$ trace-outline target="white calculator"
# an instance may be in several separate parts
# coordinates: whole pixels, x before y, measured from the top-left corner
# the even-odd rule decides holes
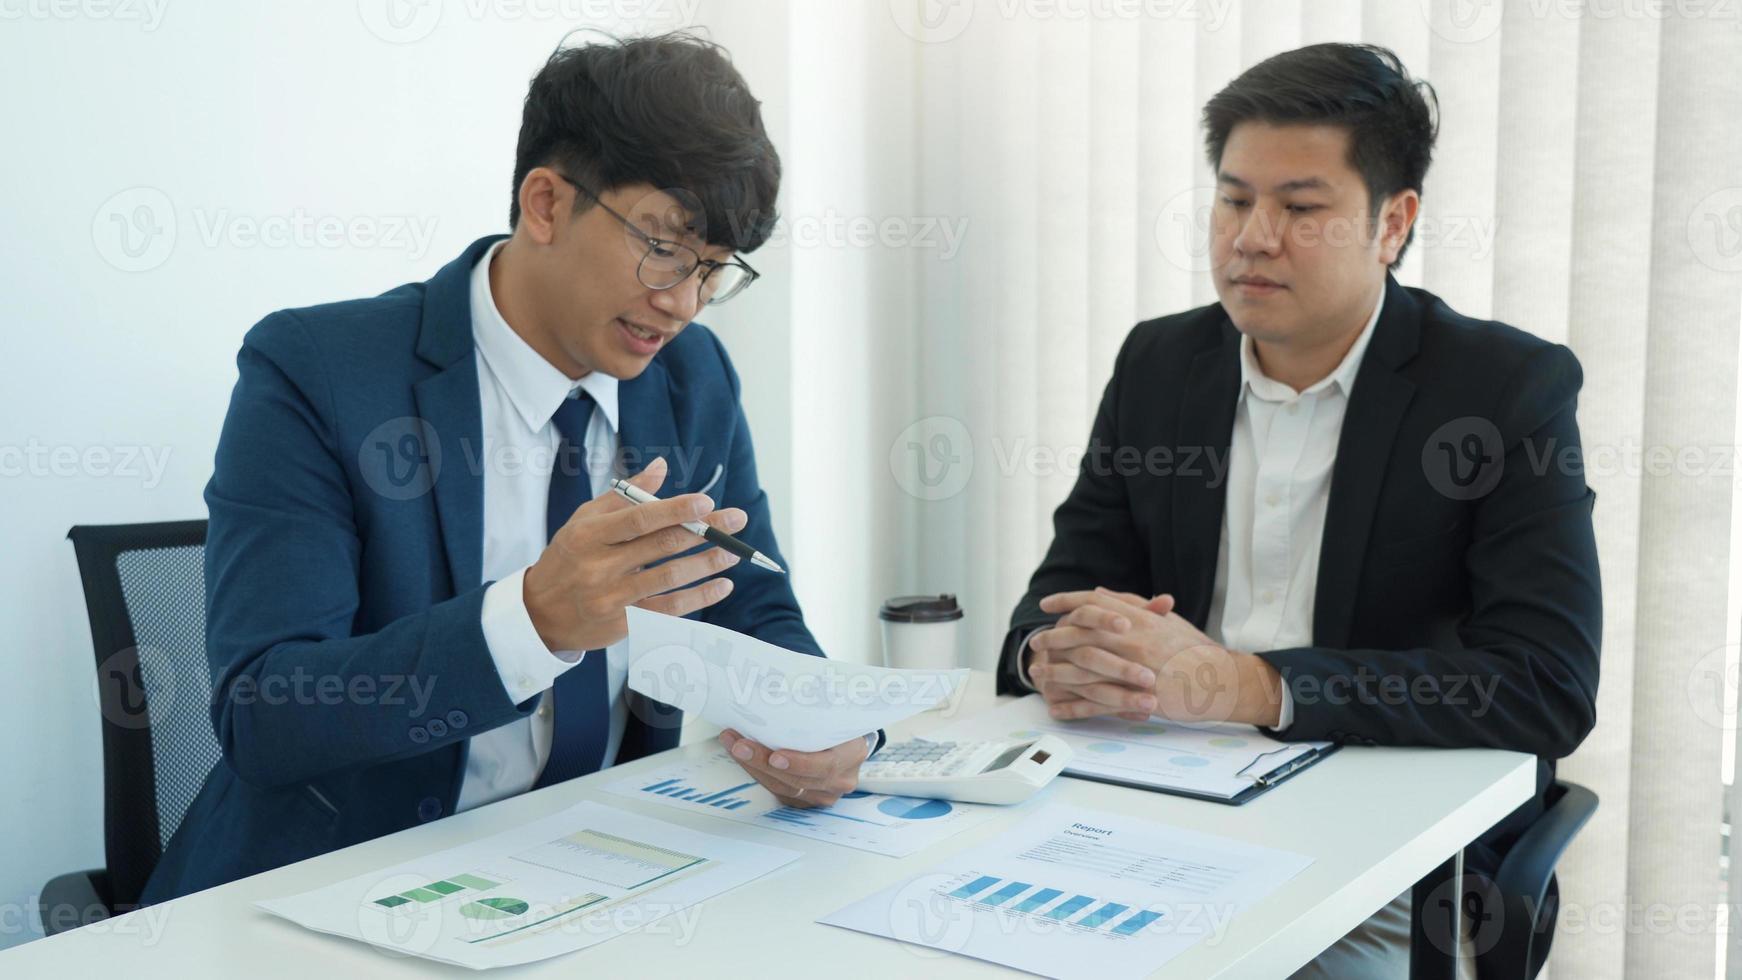
[[[1033,739],[978,741],[933,741],[917,739],[885,746],[860,767],[858,788],[873,793],[996,804],[1015,804],[1033,795],[1059,774],[1074,751],[1058,736],[1043,735]]]

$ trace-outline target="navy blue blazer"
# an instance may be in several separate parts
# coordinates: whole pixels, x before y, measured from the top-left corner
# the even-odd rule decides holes
[[[483,457],[480,400],[469,306],[470,271],[497,236],[477,241],[430,279],[372,298],[272,313],[248,332],[238,357],[239,372],[206,494],[210,520],[206,550],[207,646],[213,681],[212,721],[223,751],[149,881],[143,902],[162,901],[442,817],[455,811],[471,737],[529,714],[537,702],[510,702],[482,636]],[[720,507],[739,506],[749,517],[741,538],[781,563],[731,361],[710,330],[692,323],[636,378],[619,385],[622,465],[632,472],[662,454],[672,466],[662,496],[706,489]],[[735,591],[697,617],[794,650],[820,655],[786,577],[745,564],[729,569]],[[620,762],[677,745],[681,716],[633,694]]]
[[[1538,755],[1538,795],[1473,845],[1467,864],[1491,872],[1516,836],[1542,811],[1555,760],[1571,753],[1595,725],[1602,605],[1592,514],[1595,498],[1584,478],[1576,405],[1583,374],[1572,351],[1500,323],[1461,316],[1436,296],[1388,279],[1382,313],[1361,364],[1343,423],[1325,517],[1310,645],[1255,652],[1276,667],[1293,694],[1294,722],[1279,738],[1356,744],[1502,748]],[[1090,450],[1071,494],[1055,513],[1053,542],[1013,614],[1000,665],[999,689],[1013,692],[1022,637],[1057,618],[1038,608],[1046,594],[1101,585],[1145,595],[1172,593],[1178,614],[1203,629],[1212,601],[1226,491],[1226,468],[1240,389],[1240,334],[1218,304],[1138,324],[1124,343],[1094,422]]]

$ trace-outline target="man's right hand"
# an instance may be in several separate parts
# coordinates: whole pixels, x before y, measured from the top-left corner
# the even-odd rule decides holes
[[[605,493],[578,508],[523,577],[525,606],[539,635],[552,652],[601,649],[628,636],[626,608],[631,605],[678,617],[722,601],[732,591],[732,581],[715,575],[737,563],[737,557],[717,547],[652,567],[646,566],[701,545],[703,540],[680,525],[700,520],[730,534],[743,529],[748,518],[736,507],[714,511],[711,498],[698,492],[638,506],[614,493]],[[667,465],[661,457],[628,481],[650,493],[656,492],[666,477]]]

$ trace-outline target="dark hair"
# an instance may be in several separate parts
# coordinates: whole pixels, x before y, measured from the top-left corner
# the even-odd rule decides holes
[[[1377,218],[1377,203],[1406,188],[1421,192],[1438,130],[1438,101],[1431,84],[1410,76],[1395,53],[1386,48],[1368,44],[1320,43],[1275,55],[1246,70],[1209,100],[1203,110],[1207,154],[1212,168],[1217,169],[1229,134],[1237,123],[1252,121],[1273,124],[1332,124],[1346,127],[1349,133],[1349,164],[1362,175]],[[1399,262],[1413,237],[1413,227],[1397,257]]]
[[[670,192],[705,219],[704,238],[709,244],[741,251],[755,251],[773,232],[780,172],[779,157],[764,128],[757,101],[721,46],[682,31],[655,36],[605,39],[598,43],[557,49],[532,80],[525,102],[517,147],[509,221],[512,228],[519,221],[519,188],[532,168],[549,165],[598,194],[631,184],[646,183]],[[585,194],[577,194],[577,213],[596,203]]]

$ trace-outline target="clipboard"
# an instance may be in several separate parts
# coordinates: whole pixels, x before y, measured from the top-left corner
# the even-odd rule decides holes
[[[1252,780],[1252,785],[1231,797],[1160,785],[1156,783],[1122,779],[1105,775],[1073,771],[1068,763],[1060,775],[1073,778],[1233,806],[1242,805],[1260,796],[1337,751],[1341,747],[1335,743],[1321,747],[1315,747],[1282,763],[1270,770],[1259,774],[1241,773]],[[1250,769],[1259,764],[1264,758],[1282,750],[1270,750],[1260,754],[1245,768]]]

